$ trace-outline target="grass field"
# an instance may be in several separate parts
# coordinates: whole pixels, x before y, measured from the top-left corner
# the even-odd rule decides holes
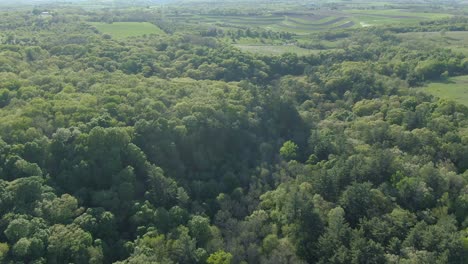
[[[452,50],[461,52],[468,56],[468,31],[454,31],[452,32],[415,32],[398,34],[398,36],[409,43],[414,42],[420,43],[422,41],[429,45],[441,46],[452,49]]]
[[[266,55],[280,55],[286,53],[295,53],[299,55],[305,55],[314,54],[319,52],[322,50],[315,50],[305,49],[292,45],[259,45],[239,44],[235,44],[234,46],[242,50],[242,51],[259,54]]]
[[[393,24],[403,24],[407,25],[411,24],[415,24],[421,21],[441,19],[453,16],[447,13],[421,12],[417,12],[417,10],[403,9],[394,9],[372,10],[355,10],[351,9],[344,12],[349,15],[353,21],[362,26],[377,26]]]
[[[452,16],[453,15],[444,13],[426,12],[421,12],[417,10],[407,9],[393,9],[371,10],[355,10],[349,9],[351,10],[346,10],[346,13],[353,14],[369,15],[376,16],[384,16],[390,18],[402,19],[409,18],[435,19],[438,19]]]
[[[160,28],[150,23],[146,22],[115,22],[111,24],[107,23],[91,22],[90,24],[94,26],[99,31],[102,33],[111,35],[114,39],[122,39],[130,37],[141,36],[147,34],[147,35],[154,34],[165,34]]]
[[[458,77],[454,77],[445,82],[438,82],[429,84],[428,86],[423,88],[423,90],[439,98],[453,100],[462,104],[468,106],[468,76],[460,76]]]

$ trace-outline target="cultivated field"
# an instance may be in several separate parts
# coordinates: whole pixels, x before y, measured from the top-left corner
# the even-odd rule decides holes
[[[294,34],[293,39],[298,43],[311,43],[311,35],[316,33],[337,30],[389,25],[416,25],[420,22],[445,18],[453,16],[453,11],[427,8],[423,6],[411,5],[403,5],[399,7],[382,2],[340,2],[339,8],[331,8],[324,5],[319,7],[311,5],[302,9],[288,7],[276,8],[269,6],[262,10],[249,14],[226,14],[214,12],[207,12],[202,10],[171,13],[166,14],[166,18],[175,22],[186,24],[188,29],[194,27],[203,30],[209,28],[215,28],[225,31],[235,31],[248,28],[260,31],[287,32]],[[262,54],[275,55],[287,52],[292,52],[303,55],[319,52],[321,50],[343,48],[345,40],[333,41],[321,40],[313,47],[306,49],[291,45],[294,41],[284,42],[274,39],[263,39],[242,37],[231,42],[236,46],[245,51]],[[463,51],[465,44],[461,41],[457,43],[453,42],[454,47]],[[231,38],[227,38],[228,43]]]
[[[408,25],[415,25],[422,21],[434,20],[453,16],[454,10],[431,8],[415,4],[411,5],[391,6],[384,2],[348,1],[341,1],[337,8],[331,8],[327,5],[317,6],[311,4],[303,9],[299,9],[288,5],[284,6],[277,6],[273,4],[256,9],[248,9],[257,11],[250,13],[225,13],[208,9],[205,5],[200,4],[204,8],[173,12],[169,11],[165,12],[164,17],[169,23],[181,25],[176,31],[190,34],[194,31],[216,28],[225,32],[250,29],[258,31],[288,32],[294,34],[293,41],[285,41],[281,39],[261,39],[257,37],[242,37],[232,40],[228,37],[225,39],[244,51],[261,54],[276,55],[289,52],[305,55],[329,49],[339,49],[346,45],[346,40],[331,41],[323,40],[315,42],[311,39],[311,35],[322,32],[328,32],[339,29],[349,29],[376,26],[401,24]],[[126,22],[109,24],[103,23],[90,23],[103,33],[111,35],[114,39],[120,39],[148,34],[164,34],[161,29],[151,23],[139,23]],[[449,47],[468,53],[468,45],[465,36],[456,35],[450,32],[446,34],[445,38],[438,33],[423,35],[419,33],[413,34],[402,34],[402,38],[406,39],[410,43],[412,38],[424,38],[430,35],[431,39],[427,45],[431,42],[438,45],[442,42]],[[311,43],[315,45],[301,45]]]
[[[161,29],[153,24],[146,22],[120,22],[108,23],[90,22],[90,24],[96,28],[96,29],[102,33],[107,34],[111,36],[116,39],[121,39],[138,36],[154,34],[165,34]]]
[[[177,14],[168,15],[168,17],[176,21],[182,21],[186,23],[193,24],[217,26],[228,28],[244,27],[259,28],[281,32],[289,32],[301,35],[305,35],[316,32],[336,29],[347,28],[401,24],[409,25],[424,21],[444,18],[452,16],[452,14],[441,12],[419,12],[409,9],[384,9],[378,10],[356,9],[331,10],[325,9],[320,9],[316,10],[294,10],[286,12],[271,12],[263,14],[253,15],[239,15],[189,14]]]
[[[232,16],[214,15],[204,15],[184,16],[176,15],[170,16],[173,20],[182,21],[191,24],[198,24],[210,26],[215,26],[223,25],[222,28],[250,27],[281,32],[290,32],[300,35],[304,35],[315,32],[333,29],[344,28],[351,28],[357,24],[348,16],[344,14],[327,12],[324,11],[319,14],[313,13],[301,14],[303,13],[290,13],[286,14],[280,13],[274,13],[266,15],[251,16],[245,15]]]

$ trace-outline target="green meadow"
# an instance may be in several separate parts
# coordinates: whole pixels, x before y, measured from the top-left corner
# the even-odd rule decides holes
[[[295,53],[299,55],[307,55],[317,53],[321,51],[319,50],[314,50],[301,48],[297,46],[291,45],[258,45],[238,44],[234,44],[234,46],[242,50],[247,52],[265,55],[280,55],[286,53]]]
[[[90,24],[96,28],[96,29],[102,33],[107,34],[111,36],[116,39],[122,39],[130,37],[134,37],[138,36],[154,34],[165,34],[160,28],[148,22],[118,22],[110,23],[90,22]]]
[[[431,83],[426,87],[422,88],[427,92],[433,95],[442,99],[454,100],[455,101],[468,106],[468,76],[460,76],[451,78],[444,82],[437,82]]]
[[[440,46],[451,49],[455,51],[461,52],[468,55],[468,31],[448,31],[446,32],[415,32],[398,34],[398,36],[409,43],[413,42],[420,43],[422,39],[427,45]]]

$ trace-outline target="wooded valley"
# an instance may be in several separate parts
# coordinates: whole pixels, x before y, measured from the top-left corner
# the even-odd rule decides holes
[[[461,1],[420,1],[416,4],[403,1],[320,1],[316,4],[285,0],[273,1],[215,2],[187,1],[179,3],[146,1],[123,2],[88,1],[10,5],[0,8],[0,263],[163,263],[205,263],[209,264],[250,263],[466,263],[468,256],[468,83],[468,42],[468,6]]]

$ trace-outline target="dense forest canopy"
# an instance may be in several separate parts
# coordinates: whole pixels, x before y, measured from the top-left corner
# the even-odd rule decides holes
[[[448,85],[468,74],[468,48],[455,45],[454,37],[468,32],[467,7],[460,1],[417,1],[409,3],[402,1],[320,1],[313,6],[307,1],[247,1],[242,7],[230,1],[211,4],[203,2],[157,5],[155,1],[109,2],[72,1],[18,6],[0,10],[0,263],[210,263],[466,263],[468,256],[468,104],[435,97],[421,89],[431,81]],[[395,13],[420,10],[416,18]],[[356,23],[367,19],[380,21],[372,26]],[[441,41],[428,41],[435,33]],[[299,31],[290,24],[304,25]],[[261,51],[247,52],[257,46]]]

